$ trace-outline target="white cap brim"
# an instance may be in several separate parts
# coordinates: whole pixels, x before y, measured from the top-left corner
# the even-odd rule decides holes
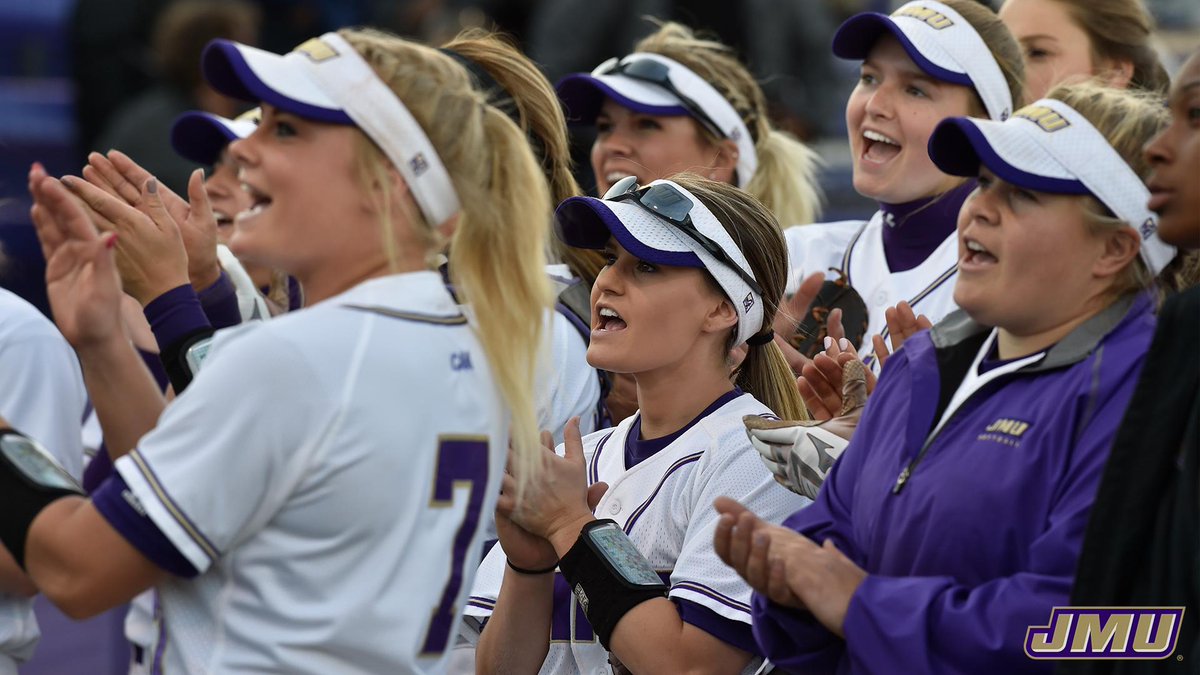
[[[1053,99],[1043,99],[1019,110],[1005,123],[958,116],[942,121],[931,136],[928,149],[930,157],[941,170],[950,175],[977,176],[981,164],[1006,182],[1026,189],[1055,194],[1092,195],[1107,207],[1112,213],[1138,231],[1142,239],[1141,254],[1148,267],[1156,274],[1175,256],[1176,250],[1157,237],[1157,216],[1147,208],[1150,193],[1141,179],[1091,123],[1066,103]]]
[[[734,271],[703,248],[700,244],[671,224],[639,206],[625,201],[604,200],[590,197],[572,197],[561,203],[556,211],[556,226],[560,239],[572,247],[602,249],[611,237],[636,258],[658,265],[701,268],[709,272],[738,312],[739,320],[736,344],[740,344],[763,329],[763,299]],[[670,181],[660,180],[650,184],[665,183],[673,185],[692,201],[691,218],[696,229],[719,245],[723,251],[751,277],[755,278],[746,258],[725,229],[707,207],[682,187]]]

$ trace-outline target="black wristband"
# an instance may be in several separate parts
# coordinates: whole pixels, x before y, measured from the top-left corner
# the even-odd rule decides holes
[[[611,519],[592,521],[582,529],[578,540],[559,562],[559,568],[580,604],[602,646],[608,650],[613,631],[620,619],[635,606],[652,599],[665,597],[667,588],[660,579],[655,583],[632,583],[613,563],[588,533],[601,528],[614,529],[623,538],[624,534]],[[616,553],[654,573],[649,564],[625,537],[623,542],[628,548]]]
[[[533,576],[547,574],[555,572],[558,567],[557,563],[547,568],[541,569],[528,569],[516,566],[508,559],[506,559],[508,567],[519,574]]]
[[[208,327],[187,334],[175,341],[162,348],[160,358],[176,395],[181,394],[191,382],[193,378],[192,368],[187,363],[187,350],[197,343],[212,336],[215,331]]]
[[[82,490],[60,486],[68,483],[60,482],[57,476],[51,476],[56,480],[40,482],[17,466],[6,448],[0,454],[0,495],[3,501],[0,511],[0,541],[8,550],[21,568],[25,569],[25,549],[28,532],[35,518],[48,504],[66,496],[83,496]],[[7,436],[15,437],[28,444],[28,439],[12,429],[0,429],[0,443]],[[73,481],[67,475],[66,482]],[[36,453],[32,458],[38,460]]]

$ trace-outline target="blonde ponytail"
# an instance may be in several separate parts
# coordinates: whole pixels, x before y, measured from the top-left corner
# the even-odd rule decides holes
[[[454,229],[449,252],[451,277],[461,302],[469,306],[473,324],[497,387],[511,413],[512,460],[523,484],[535,478],[541,467],[541,451],[535,411],[534,374],[542,346],[544,313],[551,305],[551,289],[545,270],[550,217],[548,187],[524,134],[507,116],[484,102],[483,95],[474,90],[466,71],[449,57],[433,49],[376,30],[339,30],[406,106],[427,135],[447,169],[462,204]],[[359,153],[365,182],[377,191],[389,183],[380,173],[387,165],[381,151],[363,135]],[[403,209],[418,238],[436,251],[440,233],[413,208]],[[394,231],[389,225],[390,213],[383,211],[384,247],[390,259],[398,253]]]
[[[512,412],[511,438],[514,464],[523,482],[536,476],[540,466],[540,444],[533,384],[538,356],[542,351],[542,312],[551,304],[551,287],[545,271],[545,253],[550,219],[548,191],[542,173],[533,158],[524,134],[502,113],[488,105],[484,113],[484,131],[490,146],[483,160],[491,167],[486,199],[473,201],[466,200],[450,250],[450,274],[462,300],[471,305],[478,333],[494,377]]]
[[[820,160],[814,151],[786,132],[772,129],[757,143],[758,169],[745,189],[767,207],[784,227],[814,223],[820,211],[821,193],[817,186],[816,173]]]
[[[689,191],[709,209],[726,230],[745,256],[756,279],[763,290],[764,326],[771,327],[784,293],[788,271],[788,257],[786,245],[778,221],[773,214],[753,196],[731,185],[702,178],[692,174],[679,174],[670,179]],[[735,382],[783,419],[808,420],[807,411],[799,395],[791,369],[778,345],[771,342],[760,346],[748,346],[747,355],[738,370]],[[730,337],[730,348],[736,333],[735,329]],[[710,279],[714,287],[719,289],[715,281]]]

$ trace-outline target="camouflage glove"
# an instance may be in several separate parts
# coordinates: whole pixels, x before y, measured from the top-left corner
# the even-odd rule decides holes
[[[751,415],[743,418],[751,442],[777,481],[795,493],[814,499],[836,460],[845,449],[861,414],[867,398],[865,367],[860,360],[852,360],[843,365],[843,403],[838,415],[826,421],[801,421],[771,420]]]

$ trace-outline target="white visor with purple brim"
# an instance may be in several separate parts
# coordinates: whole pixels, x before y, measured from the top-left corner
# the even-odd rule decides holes
[[[203,111],[189,111],[181,114],[173,122],[170,134],[170,141],[173,148],[181,157],[200,164],[215,165],[219,159],[222,151],[233,141],[247,137],[254,132],[261,118],[261,112],[259,107],[231,119]]]
[[[1138,231],[1142,240],[1140,254],[1150,270],[1157,275],[1175,256],[1177,250],[1157,237],[1158,218],[1147,206],[1150,194],[1144,183],[1098,130],[1080,113],[1061,100],[1042,99],[1015,112],[1007,121],[1001,122],[964,117],[947,118],[939,124],[929,140],[929,156],[942,172],[959,176],[978,176],[981,164],[1001,179],[1022,188],[1045,193],[1094,196],[1117,217]]]
[[[847,59],[866,59],[879,37],[888,32],[898,40],[909,56],[922,71],[938,80],[974,88],[992,120],[1004,121],[1013,111],[1011,90],[997,61],[983,39],[970,23],[949,6],[935,0],[918,0],[904,5],[890,15],[871,12],[855,15],[843,23],[835,34],[832,46],[834,55]]]
[[[331,32],[307,41],[283,56],[227,40],[213,40],[202,55],[202,69],[208,82],[221,93],[247,101],[259,101],[304,118],[322,122],[356,126],[375,142],[405,179],[421,212],[432,226],[440,225],[460,211],[460,201],[445,167],[425,132],[402,102],[349,43],[339,34]]]
[[[733,140],[738,148],[736,171],[738,186],[744,188],[757,170],[757,153],[748,128],[732,104],[709,83],[693,71],[677,61],[655,53],[636,52],[620,58],[612,58],[599,65],[590,73],[578,73],[566,76],[557,83],[556,90],[565,108],[568,123],[574,125],[593,125],[606,98],[638,113],[660,116],[690,116],[707,126],[712,126],[719,136]],[[665,75],[669,80],[669,87],[625,74],[622,70],[639,61],[651,61],[665,66]],[[671,88],[687,97],[696,109],[691,109]]]
[[[669,180],[656,180],[648,185],[668,184],[692,203],[687,215],[698,232],[720,247],[721,251],[741,269],[741,275],[707,250],[696,240],[671,223],[632,201],[578,197],[569,198],[560,204],[555,213],[556,228],[559,238],[566,244],[580,248],[603,249],[611,236],[627,251],[638,259],[657,265],[700,268],[707,270],[721,288],[738,313],[738,329],[734,346],[739,345],[768,326],[763,326],[764,314],[762,297],[742,278],[744,274],[757,281],[747,260],[725,228],[704,204],[684,188]]]

